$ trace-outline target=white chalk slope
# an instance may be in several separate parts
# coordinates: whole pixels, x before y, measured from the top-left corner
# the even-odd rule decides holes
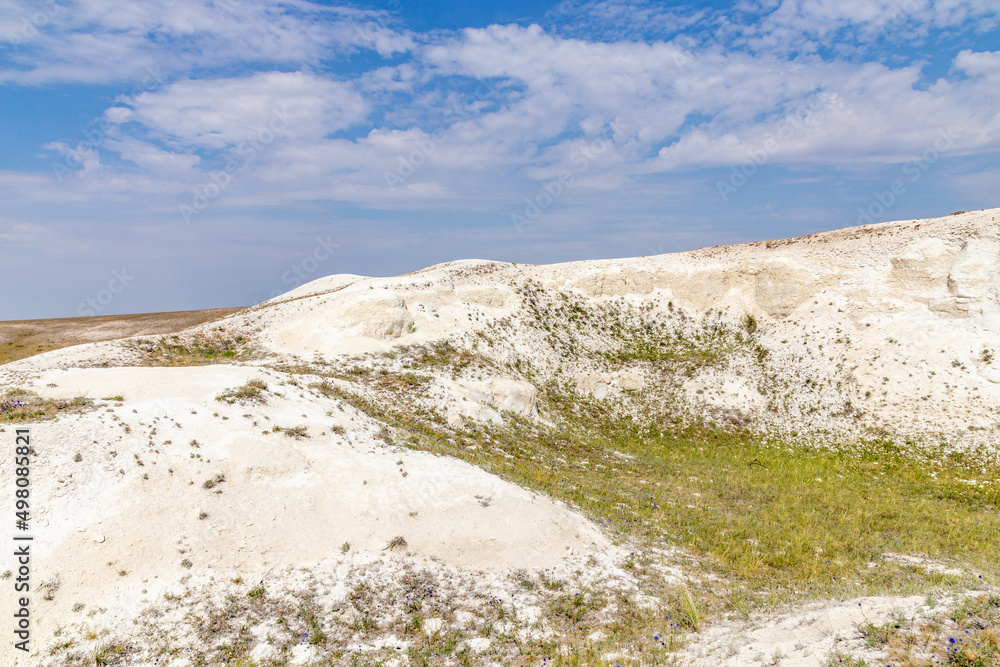
[[[245,364],[186,368],[128,367],[138,357],[127,341],[77,346],[0,366],[0,390],[18,386],[48,397],[125,397],[90,412],[33,425],[34,580],[59,586],[51,601],[37,606],[36,637],[43,643],[74,617],[73,604],[118,609],[123,620],[186,574],[257,577],[277,568],[337,557],[346,542],[354,553],[383,553],[396,536],[406,540],[401,552],[464,568],[492,570],[554,566],[614,549],[594,526],[569,509],[458,461],[388,446],[375,436],[382,426],[355,409],[306,388],[315,378],[287,375],[268,368],[275,360],[337,359],[448,339],[465,347],[500,321],[511,327],[496,361],[518,357],[575,378],[581,392],[612,399],[626,391],[654,391],[655,375],[641,364],[615,371],[569,360],[566,367],[523,321],[524,297],[517,290],[529,281],[589,304],[636,308],[666,318],[676,311],[738,324],[755,317],[760,344],[768,351],[767,371],[785,382],[786,406],[779,411],[740,366],[708,368],[685,380],[683,390],[693,412],[724,408],[747,414],[761,427],[834,429],[848,434],[872,428],[966,444],[996,446],[1000,432],[1000,241],[996,209],[934,219],[884,223],[789,239],[651,257],[530,266],[471,260],[448,263],[399,277],[329,276],[227,319],[198,327],[193,333],[243,335],[274,356]],[[469,418],[500,423],[506,411],[538,418],[535,388],[512,371],[489,377],[436,376],[432,394],[453,423]],[[267,382],[266,404],[226,405],[214,397],[255,377]],[[0,487],[13,488],[12,460],[0,460]],[[289,438],[275,428],[305,427],[309,437]],[[10,619],[12,598],[4,595],[0,612]],[[10,424],[0,438],[14,440]]]
[[[722,369],[690,379],[685,388],[692,406],[736,408],[764,423],[783,423],[791,430],[814,427],[837,430],[864,426],[933,439],[999,443],[1000,418],[1000,210],[992,209],[933,219],[892,222],[844,229],[792,239],[718,247],[651,257],[532,266],[468,260],[440,265],[404,276],[388,278],[332,276],[315,281],[231,319],[231,326],[256,332],[256,340],[267,349],[304,358],[370,352],[464,336],[467,341],[496,321],[514,317],[515,329],[506,339],[519,357],[555,366],[533,332],[516,328],[525,301],[515,291],[531,279],[550,291],[571,293],[593,304],[630,304],[666,318],[670,303],[698,318],[709,312],[737,325],[748,313],[758,321],[760,340],[785,391],[778,403],[797,403],[796,410],[775,410],[740,367]],[[642,386],[629,377],[624,388],[611,377],[602,391]],[[582,378],[590,392],[601,378]],[[850,405],[851,420],[834,419]]]

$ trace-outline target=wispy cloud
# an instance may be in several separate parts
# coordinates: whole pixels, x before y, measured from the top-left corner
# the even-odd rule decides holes
[[[363,11],[346,7],[332,7],[299,0],[272,2],[261,0],[128,0],[110,3],[93,0],[68,0],[58,4],[50,19],[38,27],[31,39],[18,39],[19,21],[10,19],[0,26],[0,51],[7,66],[0,67],[0,82],[34,85],[62,82],[109,83],[133,80],[148,68],[157,68],[179,75],[252,65],[317,65],[323,59],[366,49],[388,56],[412,48],[412,37],[393,28],[393,18],[386,12]],[[38,10],[37,5],[26,0],[6,0],[6,16],[31,18]]]

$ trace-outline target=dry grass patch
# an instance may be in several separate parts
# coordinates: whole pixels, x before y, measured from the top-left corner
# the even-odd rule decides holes
[[[40,397],[36,393],[18,388],[11,388],[0,394],[0,422],[16,422],[37,421],[56,418],[59,414],[68,414],[84,412],[95,408],[93,400],[85,397],[76,397],[72,399],[49,399]]]
[[[227,389],[215,397],[215,400],[226,403],[231,405],[237,402],[242,404],[251,403],[257,403],[262,404],[266,403],[266,397],[262,394],[268,389],[268,385],[261,379],[250,379],[243,386],[231,389]]]
[[[129,347],[139,355],[139,363],[148,366],[193,366],[244,361],[258,357],[259,353],[249,344],[249,340],[245,336],[213,331],[211,335],[202,334],[181,336],[176,334],[154,338],[145,338],[129,341]]]

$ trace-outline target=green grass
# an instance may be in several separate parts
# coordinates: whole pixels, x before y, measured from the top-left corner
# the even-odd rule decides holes
[[[866,645],[871,648],[879,648],[884,646],[890,642],[904,625],[905,619],[898,618],[881,625],[877,625],[870,622],[863,624],[858,628],[864,637]]]
[[[548,442],[513,454],[521,456],[513,461],[494,461],[487,465],[535,488],[573,502],[622,535],[638,535],[648,541],[683,546],[712,562],[720,573],[759,589],[766,580],[768,588],[829,594],[907,588],[922,581],[938,584],[942,577],[881,561],[883,552],[922,554],[938,559],[957,558],[974,567],[996,569],[992,546],[1000,541],[996,483],[976,489],[957,480],[973,476],[982,479],[983,474],[957,466],[941,467],[936,478],[910,461],[892,453],[845,454],[769,445],[749,435],[691,428],[675,435],[625,430],[613,438],[582,438],[576,442]],[[629,461],[606,453],[609,446],[636,458]]]
[[[824,667],[865,667],[869,664],[864,660],[859,658],[855,658],[838,651],[836,651],[828,657]]]
[[[118,660],[118,656],[126,651],[125,647],[120,644],[104,644],[96,650],[93,657],[95,665],[99,667],[115,664]]]
[[[328,638],[322,628],[319,620],[316,616],[316,611],[311,608],[302,609],[302,614],[309,628],[308,635],[309,644],[321,646],[327,644]]]
[[[544,393],[543,412],[562,424],[554,430],[508,415],[509,426],[499,429],[471,425],[455,434],[442,426],[433,415],[412,407],[406,412],[400,402],[373,404],[344,391],[329,392],[393,426],[393,438],[401,444],[455,456],[510,480],[575,505],[619,538],[634,538],[648,546],[680,546],[699,557],[713,573],[729,579],[743,594],[729,594],[723,606],[744,610],[803,599],[894,592],[918,592],[957,582],[954,578],[883,558],[884,552],[910,554],[973,568],[994,579],[1000,574],[994,548],[1000,541],[1000,469],[957,456],[918,464],[888,442],[873,442],[848,452],[789,445],[744,432],[697,426],[679,428],[669,420],[661,422],[614,418],[602,403],[583,399],[550,385]],[[490,437],[489,447],[468,448],[485,442]]]
[[[428,376],[411,372],[395,373],[387,373],[383,371],[375,375],[375,380],[378,386],[384,389],[410,391],[419,390],[427,386],[432,379]]]

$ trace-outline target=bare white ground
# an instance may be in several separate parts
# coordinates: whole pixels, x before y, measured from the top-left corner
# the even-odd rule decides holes
[[[555,567],[569,559],[617,552],[591,523],[557,503],[509,483],[461,461],[386,445],[375,437],[381,426],[356,410],[284,382],[278,373],[251,367],[216,366],[180,368],[99,368],[44,371],[24,386],[49,397],[124,397],[123,401],[104,401],[98,410],[31,425],[33,497],[35,501],[32,581],[59,581],[53,600],[37,603],[34,630],[41,642],[74,616],[73,607],[82,601],[93,607],[131,608],[187,574],[229,576],[236,572],[260,573],[338,556],[346,543],[353,552],[383,554],[397,537],[405,540],[404,554],[470,570],[502,571]],[[253,378],[268,382],[267,404],[225,404],[214,397]],[[14,471],[5,461],[0,467],[0,485],[12,489]],[[304,427],[304,437],[291,437],[276,428]],[[13,598],[4,595],[2,614],[13,613]]]
[[[694,667],[748,667],[752,665],[771,664],[794,665],[798,667],[820,667],[826,665],[829,656],[835,649],[856,657],[860,655],[869,660],[878,653],[865,650],[864,639],[857,627],[867,623],[879,625],[901,616],[910,617],[925,609],[925,598],[920,596],[902,597],[868,597],[836,603],[815,604],[768,620],[751,623],[725,623],[708,628],[684,650],[682,664]]]

